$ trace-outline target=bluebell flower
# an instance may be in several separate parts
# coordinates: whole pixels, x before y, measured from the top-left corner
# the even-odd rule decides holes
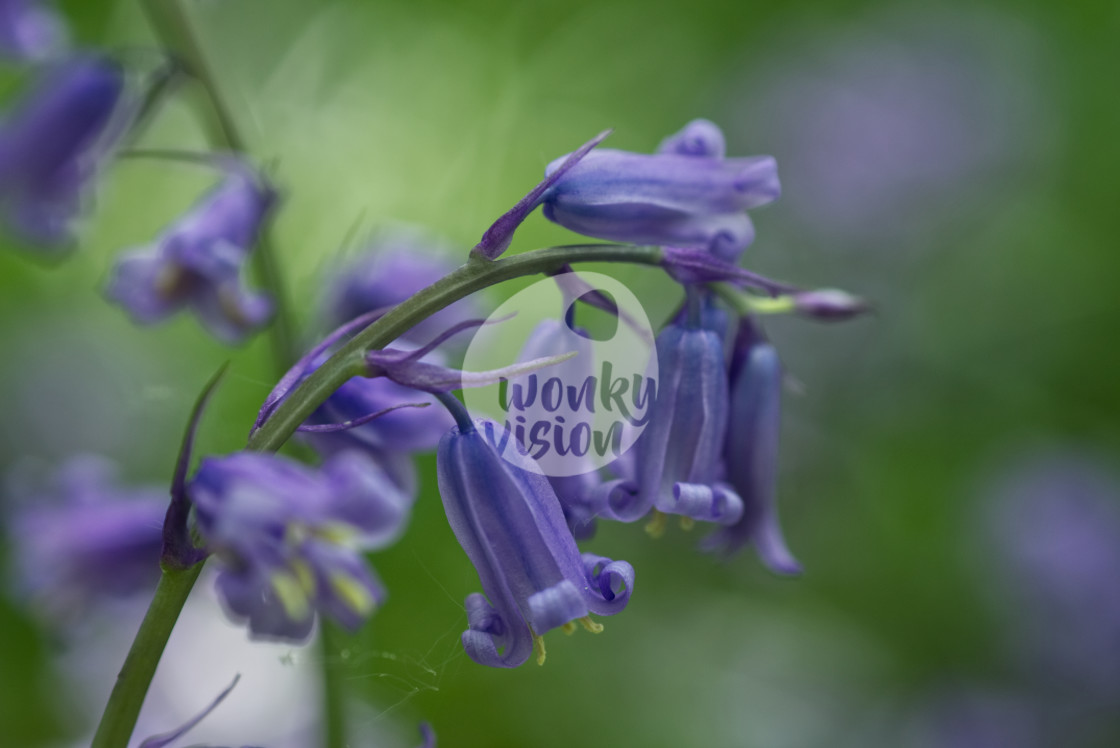
[[[605,517],[630,522],[645,517],[651,510],[724,525],[735,524],[743,514],[743,502],[733,488],[722,480],[722,458],[729,417],[729,394],[723,340],[726,329],[726,316],[712,305],[704,304],[703,309],[666,325],[656,339],[659,382],[650,420],[637,441],[633,480],[622,479],[603,484],[601,491],[606,497]]]
[[[68,34],[64,21],[49,4],[35,0],[0,0],[0,57],[22,62],[39,62],[62,51],[66,46]]]
[[[406,494],[368,456],[352,451],[331,456],[318,471],[275,455],[244,452],[221,458],[205,458],[187,491],[196,508],[198,528],[207,549],[224,562],[216,583],[219,594],[231,616],[248,622],[251,634],[257,637],[300,641],[310,633],[316,612],[327,615],[348,629],[356,629],[386,597],[386,592],[358,551],[382,547],[396,539],[410,511],[412,497]]]
[[[86,54],[72,57],[50,68],[39,78],[30,94],[19,103],[0,126],[0,202],[7,225],[18,235],[42,247],[58,249],[67,246],[73,239],[72,224],[80,213],[87,188],[120,131],[113,123],[122,110],[124,79],[122,69],[109,58]]]
[[[72,458],[46,482],[25,480],[21,486],[15,478],[10,481],[15,500],[11,522],[11,539],[14,545],[14,559],[23,588],[49,614],[62,617],[83,614],[92,600],[108,597],[120,597],[153,589],[159,577],[163,519],[169,502],[167,489],[153,487],[125,488],[119,484],[113,464],[101,458],[86,456]]]
[[[549,187],[543,198],[544,217],[576,232],[593,237],[630,243],[705,248],[721,259],[735,261],[754,238],[754,228],[745,211],[773,201],[781,194],[775,162],[770,156],[725,159],[722,135],[714,124],[699,119],[665,141],[657,154],[646,155],[608,149],[592,150]],[[551,175],[565,161],[563,157],[548,165],[545,175]]]
[[[634,574],[630,564],[579,552],[554,492],[545,477],[508,462],[502,455],[502,444],[512,436],[492,421],[471,421],[461,410],[457,425],[442,440],[437,451],[438,484],[450,526],[478,572],[485,594],[475,593],[466,597],[468,628],[461,637],[466,652],[476,663],[496,667],[515,667],[524,663],[537,645],[539,662],[543,662],[543,633],[579,619],[592,630],[601,628],[587,617],[591,613],[610,616],[625,607],[633,590]]]
[[[333,327],[366,313],[395,306],[454,270],[457,265],[449,261],[450,250],[446,249],[446,243],[417,231],[398,227],[380,232],[369,241],[361,254],[338,269],[328,287],[324,305],[328,324]],[[462,299],[435,313],[406,332],[403,339],[417,343],[426,342],[458,321],[479,316],[473,299]]]
[[[245,165],[231,159],[224,179],[181,218],[170,226],[151,246],[125,253],[116,261],[106,289],[106,297],[124,308],[138,324],[151,324],[161,321],[184,308],[191,308],[204,326],[216,337],[228,343],[237,343],[266,324],[273,314],[273,305],[267,296],[246,291],[242,278],[243,267],[257,239],[263,223],[277,196],[261,176]]]
[[[778,574],[798,574],[802,569],[788,549],[781,532],[776,511],[776,493],[782,376],[782,368],[775,348],[763,338],[750,319],[744,317],[740,321],[732,354],[730,374],[730,419],[723,454],[727,479],[742,500],[743,513],[735,523],[721,528],[705,539],[704,544],[708,549],[734,553],[748,543],[752,544],[767,567]]]

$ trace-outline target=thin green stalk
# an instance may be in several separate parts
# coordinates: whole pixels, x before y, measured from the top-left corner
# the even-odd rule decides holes
[[[143,0],[143,7],[156,34],[170,50],[176,53],[187,70],[205,92],[209,107],[211,130],[210,140],[217,146],[241,153],[248,153],[247,142],[237,125],[230,106],[203,50],[189,14],[183,6],[182,0]],[[268,331],[275,359],[280,370],[286,370],[299,356],[294,335],[294,326],[281,273],[276,260],[269,221],[262,230],[253,256],[253,260],[260,283],[274,300],[276,312]]]
[[[184,604],[202,568],[201,563],[187,570],[164,570],[154,596],[120,672],[90,748],[125,748],[130,738],[153,675]]]
[[[248,448],[260,451],[276,451],[321,403],[350,378],[365,374],[364,356],[366,352],[384,347],[416,324],[454,302],[487,287],[514,278],[557,270],[569,263],[593,261],[658,265],[662,260],[660,247],[600,244],[545,248],[494,261],[473,257],[469,262],[395,307],[352,338],[292,391],[261,428],[250,437]]]

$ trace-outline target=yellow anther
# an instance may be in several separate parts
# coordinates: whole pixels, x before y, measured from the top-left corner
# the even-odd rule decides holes
[[[685,531],[689,531],[693,529],[695,525],[695,521],[693,518],[685,516],[681,516],[679,521],[681,529]]]
[[[572,635],[576,630],[576,624],[570,621],[562,625],[563,632],[567,635]]]
[[[375,601],[367,589],[356,580],[346,574],[331,574],[329,580],[333,591],[353,611],[362,615],[367,615],[375,608]]]
[[[277,572],[271,577],[270,582],[288,617],[293,620],[302,620],[310,614],[310,603],[305,590],[294,576],[283,572]]]
[[[536,661],[539,666],[543,666],[546,659],[546,650],[543,637],[534,633],[533,635],[534,649],[536,653]]]
[[[594,634],[601,633],[604,629],[603,625],[591,619],[590,615],[579,618],[580,622],[586,630]]]
[[[653,509],[650,520],[646,525],[644,529],[648,535],[655,539],[662,537],[665,533],[667,522],[667,516],[659,510]]]

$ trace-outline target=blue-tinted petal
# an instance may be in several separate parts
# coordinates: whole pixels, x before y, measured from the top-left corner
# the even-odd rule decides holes
[[[47,4],[33,0],[1,0],[0,5],[0,56],[23,62],[37,62],[48,58],[62,51],[67,44],[68,33],[62,18]]]
[[[744,509],[740,521],[718,531],[704,541],[707,547],[733,553],[748,543],[753,543],[762,561],[777,574],[798,574],[801,566],[788,550],[779,526],[776,508],[778,441],[780,430],[780,403],[782,372],[779,358],[773,346],[760,339],[748,321],[743,321],[739,335],[737,360],[733,362],[731,407],[732,417],[727,439],[725,456],[728,479],[742,498]]]
[[[467,602],[470,626],[463,636],[464,646],[474,661],[493,666],[513,667],[525,662],[532,648],[530,624],[537,635],[592,612],[609,613],[618,610],[614,600],[606,600],[598,584],[593,585],[566,524],[558,501],[545,477],[505,462],[496,446],[513,437],[491,421],[479,421],[466,433],[457,426],[441,442],[436,456],[441,495],[450,526],[477,570],[486,596],[471,595]]]

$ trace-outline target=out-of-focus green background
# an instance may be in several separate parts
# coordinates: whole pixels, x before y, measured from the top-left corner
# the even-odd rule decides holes
[[[536,182],[547,162],[612,126],[611,147],[647,152],[693,117],[711,118],[725,129],[731,155],[770,153],[778,159],[785,196],[755,215],[759,237],[743,261],[750,268],[808,286],[840,286],[875,300],[875,316],[834,326],[782,319],[767,325],[791,376],[785,402],[780,498],[783,526],[806,574],[793,582],[768,576],[749,550],[727,564],[695,552],[699,530],[652,541],[636,526],[604,526],[588,548],[633,563],[638,577],[632,604],[598,636],[549,634],[549,662],[504,672],[475,666],[460,650],[464,599],[479,582],[442,516],[431,457],[420,459],[424,490],[402,542],[372,558],[392,598],[358,636],[327,656],[342,658],[356,703],[354,746],[412,745],[418,720],[433,722],[443,746],[918,746],[927,705],[962,692],[1013,697],[1031,688],[1006,644],[1020,612],[1002,605],[980,521],[987,482],[1018,455],[1052,447],[1083,452],[1113,467],[1120,446],[1117,317],[1120,98],[1116,94],[1120,9],[1103,2],[625,2],[199,0],[189,4],[256,157],[272,166],[285,198],[275,226],[277,250],[298,319],[308,339],[318,332],[323,276],[371,230],[395,221],[428,226],[467,252],[490,222]],[[111,260],[119,250],[146,243],[208,184],[197,168],[132,159],[112,166],[104,176],[77,254],[54,267],[0,246],[0,471],[28,458],[55,465],[77,451],[105,454],[135,482],[166,483],[191,401],[222,360],[233,364],[200,433],[201,451],[222,454],[241,447],[256,409],[276,377],[263,335],[243,349],[224,349],[188,318],[140,330],[98,296]],[[67,663],[100,647],[41,621],[11,594],[0,597],[0,743],[27,747],[81,741],[92,717],[73,690],[112,681],[119,663],[108,658],[76,675]],[[128,58],[149,66],[152,38],[136,2],[63,2],[81,43],[124,49]],[[171,102],[142,139],[145,146],[203,148],[206,142],[188,102]],[[594,267],[630,283],[656,321],[677,301],[674,286],[650,269]],[[512,251],[579,240],[536,215],[519,231]],[[187,715],[213,695],[187,674],[178,682]],[[127,639],[138,620],[130,609],[102,626]],[[296,648],[272,659],[312,666],[324,652]],[[232,735],[205,733],[208,741],[256,742],[251,724]],[[266,686],[243,671],[242,692]]]

